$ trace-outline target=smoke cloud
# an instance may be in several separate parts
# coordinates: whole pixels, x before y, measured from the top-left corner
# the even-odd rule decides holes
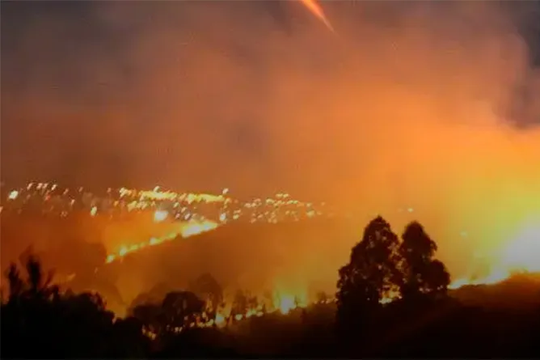
[[[29,2],[2,4],[4,15],[2,38],[2,133],[3,177],[22,179],[47,177],[85,185],[163,186],[179,189],[216,191],[227,186],[239,197],[282,190],[306,199],[322,199],[355,213],[360,233],[365,219],[380,212],[401,231],[404,220],[416,216],[440,244],[441,256],[455,273],[464,272],[474,256],[490,256],[540,212],[540,131],[536,126],[540,117],[540,76],[526,35],[534,3],[505,4],[474,2],[411,3],[331,2],[322,4],[339,37],[332,34],[299,4],[271,2],[170,2],[70,4],[67,10],[28,15]],[[312,244],[313,251],[323,251],[333,245],[322,241]],[[413,215],[400,215],[399,209],[414,208]],[[8,17],[8,12],[17,12],[17,23]]]

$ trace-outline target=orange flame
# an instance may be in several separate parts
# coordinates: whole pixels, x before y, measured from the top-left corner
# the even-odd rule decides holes
[[[120,247],[117,253],[109,254],[106,260],[106,263],[110,263],[121,258],[130,253],[132,253],[149,246],[155,246],[168,241],[172,241],[180,237],[185,238],[218,228],[218,224],[214,222],[206,220],[207,221],[200,222],[192,221],[186,224],[181,224],[178,231],[169,234],[160,238],[152,237],[148,241],[137,244],[133,244],[129,246],[125,245]]]
[[[489,285],[498,283],[508,279],[514,273],[540,273],[540,262],[537,260],[540,259],[540,216],[537,217],[526,223],[519,229],[511,240],[499,249],[498,256],[491,261],[491,271],[486,277],[478,279],[458,279],[451,284],[450,288],[454,289],[468,285]]]

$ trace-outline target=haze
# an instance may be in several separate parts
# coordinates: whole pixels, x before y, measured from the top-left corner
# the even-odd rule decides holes
[[[535,3],[521,2],[515,6],[477,1],[429,3],[328,2],[322,4],[337,34],[333,34],[299,4],[292,2],[174,2],[144,3],[98,2],[46,7],[27,2],[3,4],[2,53],[2,178],[15,180],[50,179],[91,186],[164,186],[176,189],[217,191],[227,186],[240,197],[283,190],[304,198],[325,200],[355,214],[360,232],[367,219],[380,212],[401,232],[404,219],[397,210],[411,207],[440,245],[443,258],[455,274],[468,271],[474,256],[493,256],[526,226],[540,217],[540,131],[536,128],[540,114],[540,77],[527,42],[522,28],[528,29]],[[313,251],[323,251],[334,245],[320,241],[312,244]]]

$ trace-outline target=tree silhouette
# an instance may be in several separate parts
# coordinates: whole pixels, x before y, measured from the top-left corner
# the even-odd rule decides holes
[[[162,309],[161,304],[145,303],[147,304],[141,304],[134,307],[131,312],[133,317],[139,321],[144,329],[154,334],[159,336],[165,334],[167,330],[167,328]]]
[[[56,285],[52,285],[52,281],[54,273],[51,270],[46,278],[44,278],[42,267],[38,259],[33,255],[21,256],[24,261],[25,269],[27,274],[26,279],[22,278],[19,270],[16,264],[11,263],[6,273],[6,277],[8,281],[9,293],[8,303],[12,301],[20,301],[21,299],[34,300],[40,299],[47,300],[54,296],[58,296],[59,289]]]
[[[162,307],[164,319],[168,327],[181,328],[191,323],[195,322],[197,316],[201,315],[205,308],[205,302],[197,297],[194,293],[186,291],[179,291],[168,293],[162,303]]]
[[[58,287],[51,285],[54,274],[53,270],[49,272],[47,278],[44,278],[42,269],[41,264],[34,256],[30,256],[26,263],[26,271],[28,275],[27,281],[28,287],[27,291],[28,291],[30,296],[38,296],[42,297],[47,298],[52,295],[58,293]]]
[[[210,318],[214,319],[218,310],[222,306],[223,300],[223,289],[217,281],[211,274],[205,273],[198,278],[191,284],[190,289],[195,294],[206,303],[206,310],[207,314]]]
[[[247,298],[247,303],[248,309],[256,309],[259,305],[259,300],[257,296],[256,295],[246,294]]]
[[[399,276],[397,251],[399,244],[397,235],[393,233],[388,222],[379,216],[371,221],[365,229],[362,240],[352,248],[349,263],[339,270],[338,291],[336,295],[338,308],[337,313],[337,326],[344,325],[347,329],[351,326],[359,326],[362,321],[376,312],[384,298],[396,290],[399,283]]]
[[[11,263],[6,273],[6,277],[8,281],[9,287],[9,301],[15,300],[21,296],[24,289],[24,283],[20,276],[20,273],[15,263]]]
[[[326,303],[329,299],[328,295],[323,291],[321,291],[316,294],[316,302],[319,303]]]
[[[412,222],[406,227],[402,237],[402,241],[399,250],[402,260],[401,266],[403,274],[403,280],[401,286],[401,295],[404,300],[410,300],[425,295],[429,297],[433,297],[446,294],[448,286],[450,283],[450,276],[444,264],[433,258],[437,249],[437,245],[428,235],[421,224],[417,222]]]
[[[166,295],[174,289],[168,285],[164,283],[158,283],[152,287],[149,291],[141,293],[134,298],[128,308],[127,313],[131,315],[135,316],[134,311],[136,307],[143,305],[156,305],[159,309],[161,306],[161,304]]]
[[[193,292],[185,291],[173,291],[166,294],[161,302],[156,302],[149,298],[147,302],[139,302],[139,304],[134,306],[130,312],[132,316],[140,321],[144,329],[160,337],[185,329],[192,324],[195,324],[205,311],[206,303],[195,295]]]
[[[135,331],[123,333],[128,327],[115,327],[114,315],[105,309],[105,302],[99,295],[89,293],[75,294],[70,291],[61,293],[58,287],[51,284],[52,276],[44,277],[41,264],[34,256],[26,256],[25,270],[27,276],[23,278],[15,264],[11,264],[6,274],[9,284],[10,293],[6,303],[2,303],[2,345],[1,349],[3,357],[14,358],[25,357],[29,358],[99,357],[125,356],[128,352],[136,356],[144,356],[144,351],[139,345],[143,344],[142,334]],[[118,335],[127,340],[122,344],[133,343],[130,347],[123,347],[115,340]]]
[[[234,316],[238,314],[245,314],[248,308],[248,298],[246,294],[241,290],[237,290],[237,291],[234,298],[231,311],[231,315]]]

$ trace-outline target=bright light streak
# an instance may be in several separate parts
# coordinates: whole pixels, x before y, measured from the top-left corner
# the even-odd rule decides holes
[[[330,31],[335,32],[335,31],[333,27],[327,18],[322,8],[316,1],[317,0],[301,0],[302,3],[307,7],[309,11],[325,24],[325,25]]]
[[[121,259],[128,254],[136,252],[147,247],[154,246],[180,238],[185,238],[218,228],[218,224],[210,221],[197,222],[193,221],[186,224],[179,224],[178,230],[161,237],[151,237],[148,241],[130,245],[122,245],[116,253],[110,254],[107,256],[106,263],[110,263],[115,261]]]

